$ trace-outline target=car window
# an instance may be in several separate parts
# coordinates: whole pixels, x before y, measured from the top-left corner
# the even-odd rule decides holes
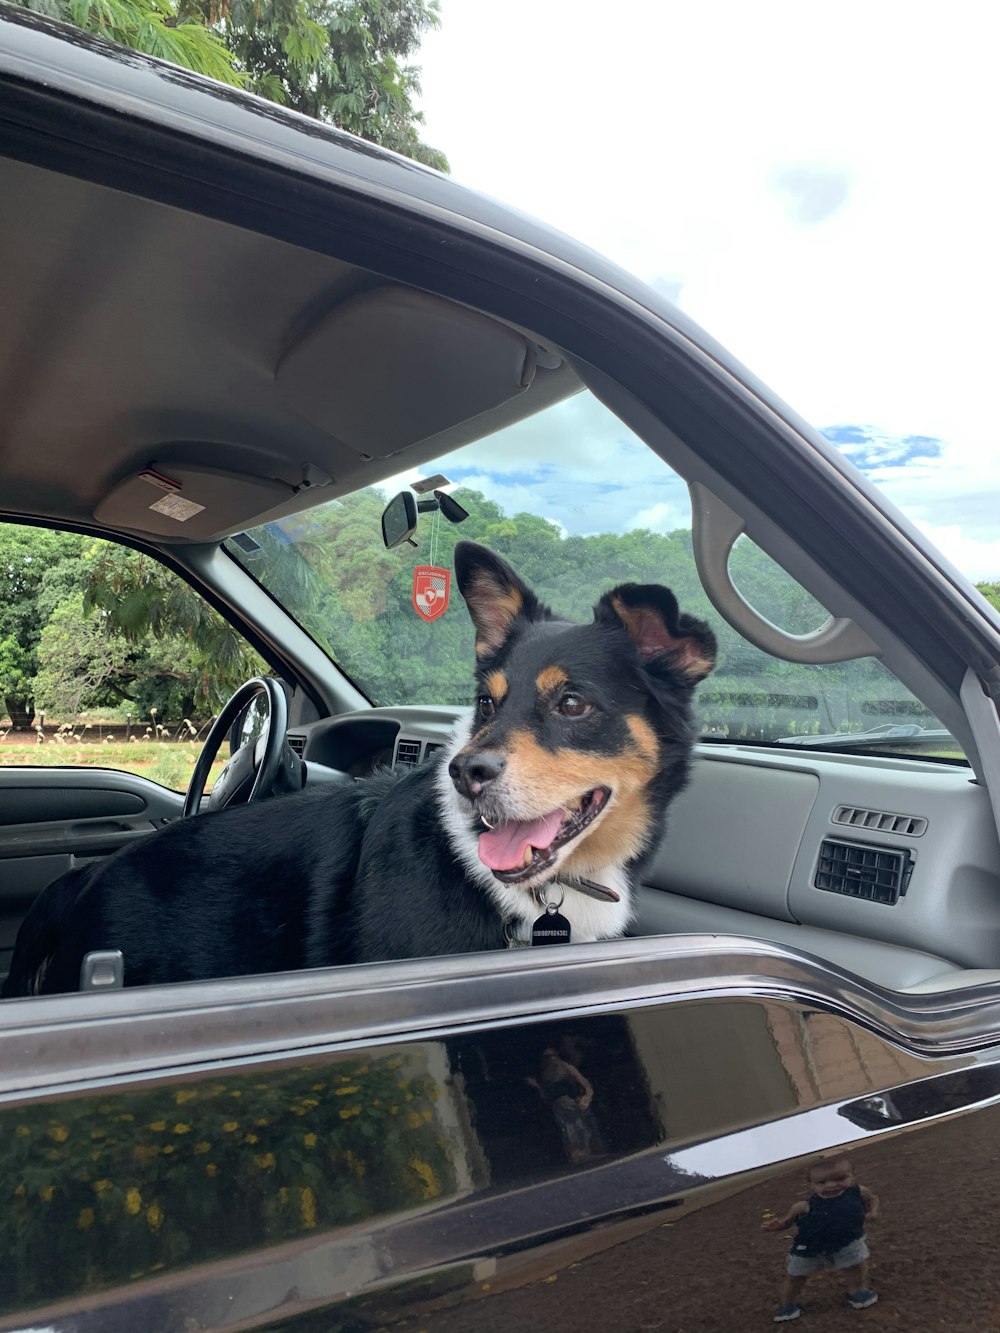
[[[180,792],[187,787],[194,762],[219,707],[241,681],[264,670],[264,665],[239,635],[180,578],[147,555],[89,536],[22,525],[0,525],[0,766],[73,766],[114,768],[139,774]],[[217,759],[210,782],[225,757]]]
[[[472,629],[456,591],[448,587],[446,609],[427,618],[415,604],[421,567],[450,571],[454,544],[462,537],[481,542],[507,558],[532,588],[561,615],[586,619],[601,591],[623,581],[665,583],[673,589],[683,610],[710,621],[720,640],[719,666],[698,694],[704,738],[799,745],[808,744],[961,759],[961,750],[937,719],[875,658],[819,667],[781,661],[751,646],[719,618],[700,585],[692,553],[690,500],[685,482],[592,395],[584,392],[492,436],[391,479],[292,517],[239,534],[225,546],[300,622],[376,704],[466,705],[471,692]],[[821,625],[829,613],[754,543],[741,538],[730,560],[735,583],[759,612],[783,628],[801,635]],[[419,516],[415,542],[385,549],[379,519],[388,500],[417,481],[437,475],[448,479],[448,491],[469,516],[456,524],[439,510]]]

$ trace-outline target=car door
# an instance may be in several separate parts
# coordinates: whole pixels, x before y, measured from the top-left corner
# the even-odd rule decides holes
[[[608,1327],[631,1330],[752,1327],[779,1307],[790,1235],[763,1226],[809,1194],[808,1167],[847,1158],[856,1183],[878,1201],[865,1225],[871,1260],[865,1280],[895,1328],[922,1329],[946,1323],[960,1289],[963,1330],[994,1329],[998,1289],[989,1237],[1000,1209],[992,1178],[999,1081],[995,998],[888,997],[776,946],[680,936],[503,955],[485,955],[9,1003],[0,1037],[4,1264],[0,1328],[46,1327],[91,1330],[231,1328],[286,1329]],[[846,1299],[845,1276],[831,1267],[810,1280],[807,1300],[816,1315],[835,1320]]]
[[[67,871],[116,850],[136,838],[147,835],[180,815],[183,796],[140,776],[116,770],[66,767],[34,767],[11,766],[0,766],[0,972],[7,972],[18,925],[36,896],[48,883]]]

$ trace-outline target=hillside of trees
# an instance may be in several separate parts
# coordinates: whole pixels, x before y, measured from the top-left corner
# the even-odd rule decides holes
[[[471,515],[458,527],[435,515],[422,517],[418,546],[384,550],[379,529],[386,495],[373,488],[255,531],[227,547],[298,619],[375,703],[467,704],[472,696],[473,633],[457,588],[445,615],[429,624],[412,607],[413,566],[429,562],[451,568],[454,543],[462,537],[480,542],[507,558],[531,587],[560,615],[586,622],[600,593],[620,582],[660,582],[672,587],[683,609],[708,621],[719,636],[718,670],[699,690],[703,723],[721,734],[760,737],[801,732],[860,731],[892,721],[934,724],[926,710],[874,659],[817,668],[781,662],[747,645],[713,610],[697,579],[688,529],[567,536],[550,522],[529,513],[509,514],[475,490],[454,493]],[[85,711],[148,715],[154,707],[163,722],[208,719],[241,681],[263,667],[239,635],[180,580],[148,557],[97,539],[28,527],[0,527],[0,692],[15,728],[28,729],[39,709],[50,718],[71,718]],[[750,601],[773,622],[795,633],[807,633],[825,620],[824,610],[753,543],[740,541],[732,556],[733,578]]]

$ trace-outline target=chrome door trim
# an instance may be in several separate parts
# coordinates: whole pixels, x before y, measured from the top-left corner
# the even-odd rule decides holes
[[[679,935],[641,938],[531,952],[487,953],[126,990],[110,994],[42,997],[7,1001],[0,1005],[0,1096],[87,1081],[237,1060],[246,1061],[461,1030],[575,1016],[682,999],[728,997],[782,998],[844,1016],[916,1054],[940,1055],[974,1051],[997,1043],[1000,1035],[1000,984],[977,984],[966,989],[916,994],[893,993],[817,959],[777,944],[729,936]]]

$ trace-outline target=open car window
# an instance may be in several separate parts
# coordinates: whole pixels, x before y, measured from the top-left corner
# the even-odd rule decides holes
[[[175,573],[146,553],[87,535],[27,525],[0,524],[0,767],[112,768],[140,776],[176,791],[184,791],[217,710],[242,680],[264,673],[266,666],[242,635]],[[213,767],[212,778],[222,765],[221,757]]]
[[[586,620],[599,593],[621,581],[666,583],[689,612],[710,622],[720,638],[719,665],[696,699],[704,739],[963,760],[961,748],[931,711],[874,658],[815,666],[782,661],[757,649],[721,620],[701,587],[692,553],[691,507],[685,482],[591,394],[587,390],[528,419],[392,479],[280,521],[246,531],[224,546],[323,647],[376,705],[424,704],[465,706],[471,698],[472,629],[454,588],[446,611],[429,622],[414,612],[414,570],[421,565],[450,569],[452,549],[461,537],[484,543],[513,563],[543,600],[568,617]],[[827,611],[761,549],[742,537],[731,554],[732,579],[759,613],[790,633],[806,634],[827,620]],[[414,544],[384,549],[379,518],[388,500],[422,477],[441,475],[469,517],[456,525],[437,512],[422,518]]]

